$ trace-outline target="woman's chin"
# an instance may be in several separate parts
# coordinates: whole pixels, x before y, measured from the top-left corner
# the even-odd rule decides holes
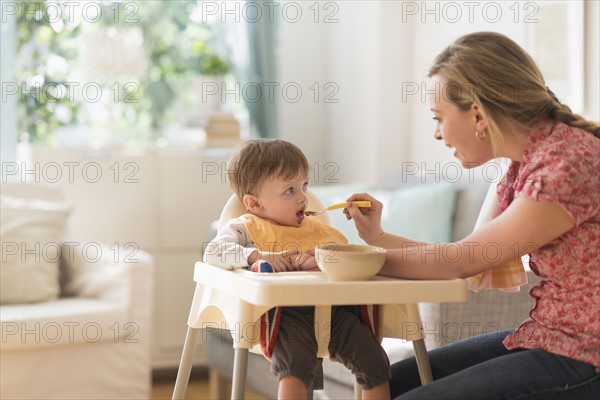
[[[484,164],[485,162],[486,161],[481,161],[471,160],[466,157],[460,152],[457,149],[454,154],[454,156],[461,164],[463,168],[467,169],[471,169],[479,166]]]

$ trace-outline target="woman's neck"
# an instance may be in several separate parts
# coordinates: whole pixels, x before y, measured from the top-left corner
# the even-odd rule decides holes
[[[528,138],[529,130],[524,128],[513,128],[511,131],[512,133],[508,135],[505,135],[505,140],[503,148],[500,155],[502,157],[508,158],[515,161],[520,162],[522,161],[524,151],[526,143]]]

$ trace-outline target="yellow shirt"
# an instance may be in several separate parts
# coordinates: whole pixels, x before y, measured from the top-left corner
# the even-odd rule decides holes
[[[251,214],[246,214],[239,218],[244,224],[257,249],[261,251],[276,252],[280,252],[286,250],[296,250],[303,252],[313,249],[318,246],[330,243],[348,243],[347,239],[337,230],[330,226],[310,218],[305,219],[299,227],[280,225],[272,221],[255,216]]]

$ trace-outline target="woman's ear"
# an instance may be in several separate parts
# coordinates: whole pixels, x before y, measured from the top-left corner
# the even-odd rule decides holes
[[[244,195],[242,200],[245,207],[248,211],[254,212],[262,207],[259,200],[256,196],[249,194],[245,194],[247,195]]]
[[[484,132],[487,128],[487,120],[483,111],[479,105],[475,103],[473,103],[471,107],[475,121],[475,123],[477,127],[477,131]]]

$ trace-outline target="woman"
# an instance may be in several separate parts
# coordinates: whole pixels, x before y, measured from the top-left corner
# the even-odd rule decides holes
[[[382,274],[411,279],[441,279],[464,278],[502,267],[525,254],[530,254],[530,269],[541,278],[529,293],[536,301],[529,318],[513,331],[499,332],[465,340],[430,352],[434,383],[420,387],[414,358],[393,365],[391,385],[392,396],[401,399],[571,399],[596,398],[600,392],[600,132],[599,125],[572,113],[545,85],[543,77],[532,59],[513,41],[501,34],[484,32],[466,35],[458,39],[438,56],[429,72],[429,100],[436,124],[434,138],[443,141],[467,169],[499,157],[511,160],[508,171],[498,185],[496,199],[486,216],[487,222],[463,240],[444,246],[419,242],[382,232],[381,223],[382,204],[367,194],[355,194],[347,200],[370,200],[373,205],[370,209],[349,206],[345,211],[348,218],[352,218],[361,237],[368,243],[389,249]],[[500,254],[492,260],[481,249],[492,243]]]

